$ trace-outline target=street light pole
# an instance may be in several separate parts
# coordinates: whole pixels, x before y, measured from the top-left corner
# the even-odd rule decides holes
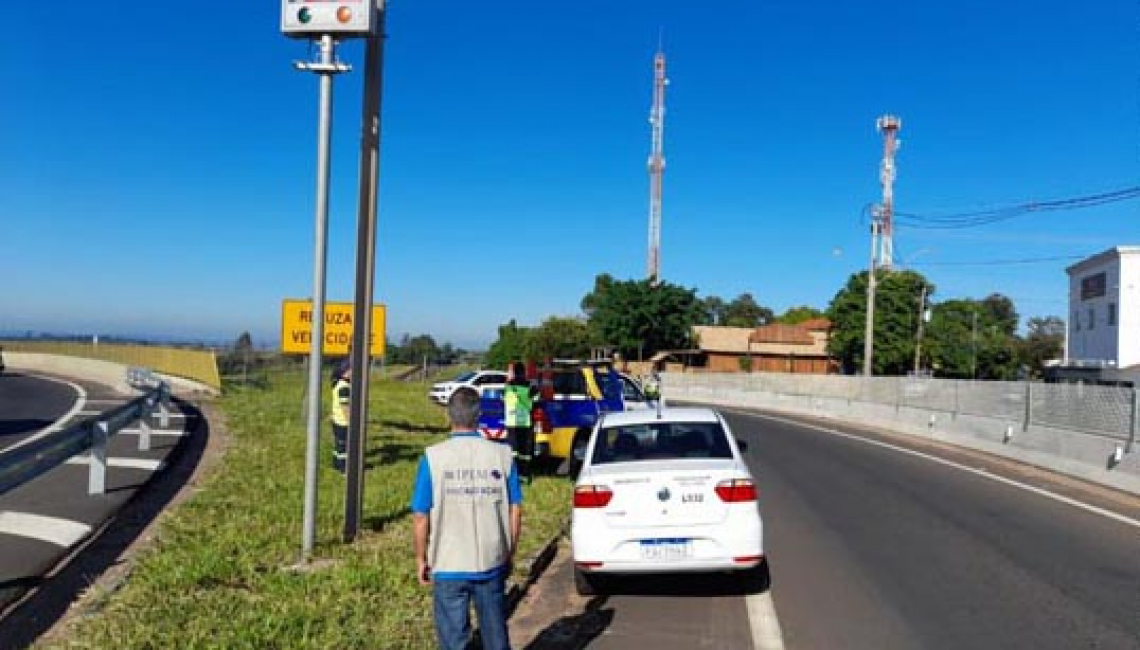
[[[349,70],[348,66],[335,62],[335,42],[332,34],[322,34],[320,40],[320,57],[317,63],[295,62],[296,69],[312,71],[320,76],[315,242],[314,279],[312,314],[312,335],[309,359],[307,393],[307,443],[305,459],[305,473],[302,552],[305,559],[311,556],[315,540],[315,523],[317,503],[317,482],[320,430],[321,402],[321,374],[323,357],[328,208],[329,203],[330,147],[332,111],[332,79],[334,75]]]
[[[914,361],[914,373],[917,377],[920,369],[921,347],[924,326],[925,304],[927,286],[923,282],[921,289],[918,305],[918,325],[916,339],[916,345]]]

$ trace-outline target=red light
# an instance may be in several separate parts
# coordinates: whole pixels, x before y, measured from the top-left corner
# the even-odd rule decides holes
[[[547,418],[544,409],[537,407],[533,411],[532,417],[534,424],[535,433],[549,433],[550,431]]]
[[[733,479],[731,480],[721,481],[715,488],[716,493],[721,500],[727,503],[757,501],[758,493],[752,480],[746,479]]]
[[[574,508],[601,508],[607,506],[613,497],[613,493],[607,486],[583,485],[575,488],[574,497]]]

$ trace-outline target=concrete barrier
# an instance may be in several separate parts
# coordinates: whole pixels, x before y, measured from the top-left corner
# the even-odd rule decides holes
[[[1140,494],[1140,452],[1135,449],[1115,460],[1116,453],[1127,450],[1127,443],[1111,436],[1094,433],[1034,425],[1024,428],[1021,422],[1015,420],[837,398],[806,395],[790,395],[722,386],[670,386],[666,381],[665,395],[667,399],[699,402],[729,407],[749,408],[829,419],[889,430],[895,433],[932,439],[1019,461],[1131,493]]]

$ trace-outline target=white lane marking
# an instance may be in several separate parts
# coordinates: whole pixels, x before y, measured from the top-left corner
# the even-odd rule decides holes
[[[68,384],[78,394],[78,398],[71,409],[47,428],[36,433],[6,448],[5,452],[21,447],[61,429],[74,417],[82,411],[87,401],[87,394],[83,387],[73,382],[52,377],[33,375],[40,379]]]
[[[115,467],[156,471],[162,468],[165,464],[161,460],[115,457],[107,458],[107,463],[109,467]],[[91,461],[89,455],[71,457],[65,463],[71,465],[89,465]]]
[[[180,430],[151,429],[150,435],[159,436],[177,436],[179,437],[188,435],[188,431]],[[119,434],[141,434],[141,429],[135,428],[125,428],[118,431]]]
[[[737,413],[773,420],[812,429],[825,433],[919,457],[945,466],[957,469],[1013,487],[1021,489],[1116,521],[1140,529],[1140,520],[1135,519],[1018,481],[994,474],[986,470],[972,467],[914,450],[816,425],[765,414],[736,410]]]
[[[760,593],[750,594],[745,597],[745,601],[749,623],[753,640],[753,646],[755,650],[784,650],[784,643],[780,626],[771,595],[770,590]]]
[[[91,532],[91,527],[85,524],[69,520],[25,513],[9,511],[0,511],[0,534],[14,535],[50,543],[66,548],[81,540]]]

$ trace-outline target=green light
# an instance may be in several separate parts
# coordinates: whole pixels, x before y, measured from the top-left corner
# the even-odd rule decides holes
[[[306,24],[310,22],[312,18],[312,15],[308,7],[304,7],[299,10],[297,15],[298,19],[302,24]]]

